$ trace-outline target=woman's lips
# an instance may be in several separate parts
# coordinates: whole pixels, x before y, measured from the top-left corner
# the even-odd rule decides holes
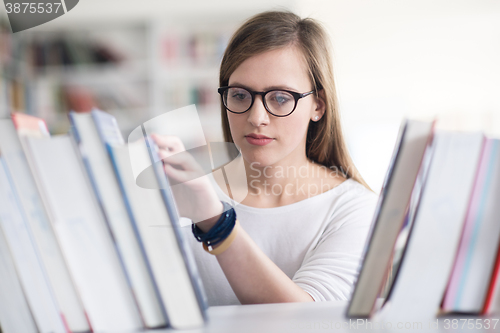
[[[273,139],[262,135],[248,135],[244,137],[248,140],[246,141],[253,145],[263,146],[268,144],[273,141]]]

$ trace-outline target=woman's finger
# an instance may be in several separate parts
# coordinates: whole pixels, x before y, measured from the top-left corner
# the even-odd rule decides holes
[[[155,142],[160,149],[161,150],[166,150],[167,152],[176,153],[183,151],[185,151],[185,148],[180,138],[176,136],[168,135],[162,135],[152,134],[151,137]]]
[[[184,172],[180,170],[169,164],[164,164],[164,170],[168,177],[174,180],[179,183],[184,181],[182,173],[184,173]]]
[[[159,149],[158,152],[158,156],[163,160],[173,155],[178,154],[175,152],[171,152],[164,149]]]
[[[165,159],[163,159],[165,171],[169,177],[173,178],[176,182],[184,182],[203,176],[205,173],[201,167],[188,152],[183,152],[178,154],[172,155]]]
[[[175,166],[171,164],[164,164],[164,169],[166,174],[176,182],[174,183],[184,183],[189,181],[200,177],[204,175],[202,172],[187,170],[182,169]]]
[[[176,167],[176,168],[192,172],[197,172],[202,170],[201,166],[196,162],[192,155],[185,151],[175,154],[162,153],[160,156],[165,164],[170,164]],[[162,155],[165,156],[166,157],[162,157]]]

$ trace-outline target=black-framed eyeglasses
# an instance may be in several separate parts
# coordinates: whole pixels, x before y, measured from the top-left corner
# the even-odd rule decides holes
[[[300,93],[292,91],[280,89],[274,89],[263,92],[258,92],[236,86],[227,86],[218,88],[218,91],[221,96],[222,101],[227,110],[233,113],[240,114],[246,112],[252,107],[255,100],[255,95],[261,95],[265,109],[271,114],[278,117],[284,117],[290,115],[296,108],[299,99],[303,98],[315,92],[314,90],[304,93]]]

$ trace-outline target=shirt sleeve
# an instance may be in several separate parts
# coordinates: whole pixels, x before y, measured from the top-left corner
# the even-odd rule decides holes
[[[300,268],[291,279],[316,301],[349,300],[359,270],[363,251],[377,202],[377,195],[363,187],[364,192],[349,193],[343,201],[337,203],[337,207],[334,207],[330,220],[315,246],[307,253]]]

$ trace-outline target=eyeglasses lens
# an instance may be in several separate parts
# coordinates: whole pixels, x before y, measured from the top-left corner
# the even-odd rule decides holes
[[[225,91],[224,96],[224,103],[226,107],[230,110],[234,112],[244,112],[249,109],[249,108],[252,103],[252,95],[246,89],[240,88],[230,88]]]
[[[271,91],[265,96],[267,106],[273,114],[281,116],[282,115],[286,115],[293,111],[295,104],[295,100],[293,96],[289,93],[284,91]]]

